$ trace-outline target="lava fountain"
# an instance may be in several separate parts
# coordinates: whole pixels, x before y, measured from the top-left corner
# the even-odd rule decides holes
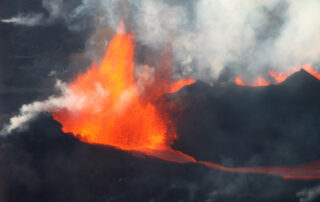
[[[134,47],[133,34],[127,34],[124,30],[124,26],[122,23],[119,30],[110,43],[107,51],[99,67],[94,64],[85,74],[81,75],[69,85],[70,93],[79,97],[79,103],[84,102],[83,106],[79,109],[70,111],[65,109],[53,112],[54,119],[63,124],[62,130],[67,133],[72,133],[85,142],[92,143],[110,145],[123,150],[138,151],[145,153],[151,153],[157,156],[161,156],[158,151],[169,151],[171,142],[176,138],[175,130],[168,130],[168,126],[170,122],[165,112],[159,110],[152,101],[158,98],[165,93],[172,93],[189,84],[194,83],[193,79],[173,81],[170,77],[171,69],[167,67],[160,68],[167,76],[160,79],[156,77],[147,79],[134,78]],[[146,68],[142,74],[150,74]]]
[[[177,137],[175,131],[167,114],[161,108],[161,103],[155,104],[155,100],[159,100],[162,95],[166,93],[172,93],[177,91],[184,86],[194,83],[194,79],[184,79],[176,81],[171,80],[171,68],[165,66],[157,70],[161,73],[153,77],[139,78],[135,78],[134,73],[135,66],[134,59],[134,45],[133,34],[129,34],[124,31],[124,26],[122,23],[117,33],[109,44],[107,51],[100,65],[93,64],[86,73],[79,76],[68,86],[71,94],[77,98],[77,102],[72,110],[68,109],[62,109],[54,111],[52,115],[55,120],[61,123],[63,132],[68,133],[72,133],[82,141],[93,144],[100,144],[113,146],[119,149],[134,152],[138,152],[170,161],[181,163],[196,163],[204,165],[211,168],[231,172],[261,173],[281,176],[286,179],[320,179],[320,162],[318,161],[302,165],[286,167],[260,167],[238,168],[229,168],[211,162],[199,161],[188,155],[172,149],[171,144]],[[149,68],[144,68],[140,75],[150,74]],[[265,79],[260,79],[256,85],[266,85]],[[239,77],[238,82],[241,85],[246,85]]]

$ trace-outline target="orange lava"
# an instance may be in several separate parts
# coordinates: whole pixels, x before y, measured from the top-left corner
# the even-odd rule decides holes
[[[315,77],[320,80],[320,73],[316,70],[310,65],[308,64],[306,64],[299,68],[296,67],[292,69],[291,73],[278,72],[278,73],[274,71],[273,70],[269,71],[269,75],[276,81],[272,84],[277,84],[282,82],[286,80],[290,75],[298,71],[302,68],[303,69]],[[241,77],[236,77],[234,82],[238,85],[243,86],[250,86],[254,87],[263,86],[268,86],[273,83],[269,81],[262,77],[258,77],[258,78],[253,84],[249,84],[249,85],[244,82]]]
[[[236,77],[235,79],[235,83],[240,86],[250,86],[254,87],[265,86],[271,85],[269,84],[271,83],[262,77],[258,77],[258,78],[254,83],[249,85],[243,81],[244,80],[240,77]]]
[[[284,81],[289,75],[287,74],[282,73],[284,72],[276,73],[273,71],[269,71],[269,75],[274,78],[277,83],[280,83]]]
[[[252,84],[253,87],[262,86],[266,86],[270,85],[270,82],[269,82],[265,79],[261,77],[258,77],[258,78],[255,83]]]
[[[316,160],[305,164],[293,166],[282,166],[276,167],[278,166],[260,167],[240,167],[230,168],[222,166],[222,165],[204,161],[199,161],[198,163],[205,165],[214,169],[216,169],[228,172],[252,173],[261,174],[266,174],[278,176],[282,177],[283,179],[302,180],[319,180],[320,178],[320,160]]]
[[[71,110],[63,109],[53,113],[54,119],[63,124],[62,130],[67,133],[71,133],[75,135],[85,142],[109,145],[125,150],[145,151],[156,150],[164,150],[169,149],[170,144],[177,135],[167,129],[170,122],[164,112],[160,112],[150,100],[165,93],[170,93],[178,91],[183,86],[194,83],[194,79],[176,81],[176,82],[171,81],[171,78],[163,78],[161,83],[157,82],[157,86],[150,84],[150,81],[144,81],[143,85],[153,85],[154,91],[143,91],[148,86],[138,86],[134,75],[134,48],[133,35],[125,33],[123,24],[121,24],[118,32],[110,43],[108,49],[102,62],[99,67],[92,66],[85,74],[81,75],[74,81],[69,86],[72,95],[79,97],[78,102],[83,104],[79,109]],[[164,69],[169,72],[169,68],[165,67]]]
[[[235,80],[235,82],[237,85],[244,86],[246,85],[242,79],[240,78],[242,77],[236,77]]]
[[[178,91],[183,87],[187,85],[193,84],[195,82],[191,77],[190,79],[182,80],[176,81],[178,82],[173,83],[168,93],[174,93]]]
[[[307,64],[303,65],[302,68],[306,70],[308,72],[315,77],[320,80],[320,73],[314,69],[313,68],[311,65]]]

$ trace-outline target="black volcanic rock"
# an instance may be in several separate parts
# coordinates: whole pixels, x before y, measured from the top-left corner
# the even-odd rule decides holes
[[[100,145],[92,145],[81,142],[69,134],[61,133],[61,125],[47,115],[43,116],[31,123],[29,129],[23,132],[16,132],[5,138],[1,138],[0,157],[0,201],[9,202],[59,202],[63,201],[76,202],[135,201],[234,201],[244,202],[266,201],[283,201],[298,202],[299,200],[296,196],[296,192],[308,187],[314,186],[313,182],[286,181],[278,177],[263,175],[254,175],[227,173],[210,169],[201,165],[189,164],[178,164],[140,155],[135,155],[111,147]]]
[[[196,84],[188,86],[176,94],[168,98],[169,103],[177,97],[184,102],[178,107],[183,115],[176,117],[174,111],[172,117],[176,120],[179,138],[174,142],[174,147],[201,160],[209,160],[229,166],[245,166],[286,165],[303,163],[320,158],[320,116],[320,94],[320,81],[302,69],[291,76],[281,84],[264,87],[253,87],[229,85],[208,87]]]
[[[191,166],[166,162],[141,155],[137,156],[108,146],[87,144],[81,142],[70,134],[66,134],[61,131],[61,125],[45,114],[31,124],[27,131],[14,133],[2,140],[0,164],[1,171],[0,175],[1,181],[4,185],[0,187],[2,194],[0,200],[5,202],[22,201],[26,202],[61,201],[146,201],[154,200],[159,201],[177,201],[190,199],[189,190],[192,182],[203,178],[199,174],[207,169],[200,166]],[[182,184],[185,180],[189,183]]]
[[[0,201],[9,202],[50,202],[73,201],[77,202],[134,201],[233,201],[246,202],[266,201],[299,202],[296,192],[317,186],[317,181],[289,181],[273,176],[253,174],[229,173],[211,169],[201,165],[172,163],[134,153],[119,150],[110,146],[85,144],[72,135],[63,133],[60,124],[53,120],[48,114],[44,114],[31,123],[28,130],[21,132],[15,132],[9,136],[0,138]],[[179,107],[180,112],[172,111],[171,115],[177,124],[179,137],[172,147],[194,156],[199,160],[208,160],[228,166],[238,166],[249,165],[254,166],[295,164],[320,158],[319,139],[320,124],[319,109],[320,96],[316,92],[320,91],[318,84],[310,88],[306,84],[311,77],[302,77],[308,80],[297,86],[293,76],[293,82],[258,88],[231,85],[211,87],[202,82],[187,86],[177,93],[166,95],[165,99],[171,104]]]
[[[301,67],[300,71],[294,73],[288,77],[285,81],[280,84],[282,85],[286,85],[291,87],[295,86],[298,87],[305,86],[305,87],[309,86],[320,85],[320,81],[305,70],[302,68]]]

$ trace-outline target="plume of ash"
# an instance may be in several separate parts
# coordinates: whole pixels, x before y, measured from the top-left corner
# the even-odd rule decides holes
[[[42,14],[29,14],[24,16],[22,15],[18,15],[18,16],[6,19],[2,19],[1,22],[6,23],[10,23],[18,25],[33,26],[42,24],[43,16]]]
[[[314,201],[318,199],[319,201],[320,195],[320,186],[315,186],[315,187],[308,189],[303,190],[297,193],[296,195],[300,198],[300,202],[310,202]]]
[[[78,110],[82,109],[86,106],[90,105],[92,106],[97,105],[96,112],[99,111],[99,103],[97,104],[96,101],[108,96],[108,90],[103,88],[100,83],[96,83],[96,89],[90,94],[86,94],[76,93],[68,88],[67,84],[64,83],[58,80],[55,87],[61,92],[61,96],[50,96],[47,100],[41,101],[36,101],[30,104],[26,104],[21,107],[18,115],[14,116],[10,119],[10,123],[4,126],[0,133],[1,135],[5,135],[9,134],[14,130],[23,130],[27,128],[28,122],[37,117],[40,113],[45,112],[50,112],[61,109],[65,109],[76,112]]]

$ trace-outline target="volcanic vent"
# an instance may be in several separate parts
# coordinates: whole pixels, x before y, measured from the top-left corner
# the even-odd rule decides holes
[[[118,32],[110,43],[108,49],[102,62],[97,68],[94,64],[87,73],[79,76],[74,82],[69,85],[70,90],[70,94],[78,98],[78,102],[82,103],[83,107],[73,110],[62,109],[53,112],[53,118],[63,124],[63,131],[72,133],[85,142],[109,145],[125,150],[138,151],[158,156],[169,160],[179,161],[189,157],[170,149],[171,142],[177,137],[174,128],[170,130],[168,126],[172,125],[167,114],[154,104],[162,105],[160,98],[164,93],[172,93],[177,91],[184,86],[195,82],[193,79],[189,79],[173,81],[171,77],[171,67],[164,66],[153,75],[145,66],[141,75],[150,75],[146,79],[142,78],[134,78],[134,43],[132,34],[127,34],[124,30],[124,24],[122,23],[119,28]],[[170,155],[178,156],[172,159]]]

